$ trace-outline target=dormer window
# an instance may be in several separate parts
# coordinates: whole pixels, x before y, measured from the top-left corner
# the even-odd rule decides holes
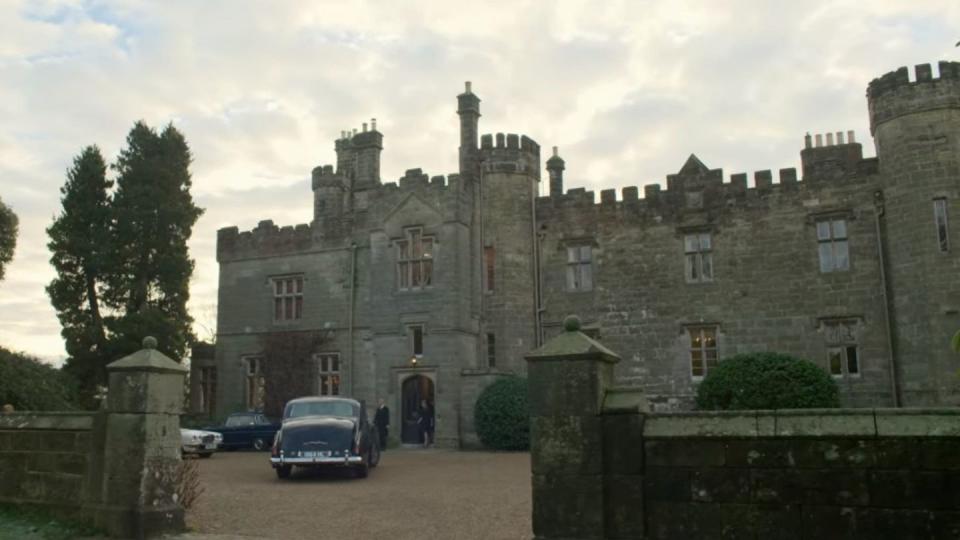
[[[421,229],[408,229],[404,239],[397,242],[398,255],[397,259],[398,277],[398,286],[400,290],[408,290],[421,289],[432,285],[432,267],[434,247],[434,237],[424,236]]]

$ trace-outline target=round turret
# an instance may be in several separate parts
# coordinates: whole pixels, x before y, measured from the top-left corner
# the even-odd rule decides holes
[[[960,282],[956,278],[960,270],[960,237],[955,233],[960,222],[960,62],[939,62],[939,77],[935,77],[929,64],[916,66],[916,79],[911,82],[907,68],[901,68],[872,81],[867,90],[871,128],[875,140],[882,193],[877,194],[882,206],[882,231],[886,253],[895,354],[902,405],[911,406],[960,404],[956,381],[956,359],[949,347],[950,337],[960,326],[956,313],[960,310]],[[950,227],[949,214],[957,225]]]

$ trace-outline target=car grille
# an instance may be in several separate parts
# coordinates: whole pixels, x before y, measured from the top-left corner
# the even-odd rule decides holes
[[[205,444],[213,443],[215,440],[215,436],[213,435],[206,435],[202,436],[201,441]]]

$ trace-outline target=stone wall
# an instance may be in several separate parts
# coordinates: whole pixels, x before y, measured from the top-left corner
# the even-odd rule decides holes
[[[40,507],[54,514],[89,523],[115,537],[142,538],[184,530],[183,509],[178,503],[175,478],[180,459],[179,419],[183,406],[183,381],[186,369],[157,351],[155,338],[145,338],[143,350],[108,365],[109,382],[107,406],[98,412],[84,413],[57,412],[53,413],[28,412],[0,414],[0,503]]]
[[[528,355],[531,417],[531,454],[534,532],[537,539],[639,539],[740,538],[814,539],[955,538],[960,536],[960,409],[856,409],[673,413],[651,413],[642,390],[613,387],[613,367],[620,357],[579,331],[579,322],[570,318],[563,333]]]
[[[89,469],[95,413],[75,413],[25,412],[0,414],[0,495],[0,503],[27,503],[50,508],[57,513],[74,515],[79,512],[83,493],[84,481]]]
[[[736,530],[738,536],[785,539],[830,538],[960,538],[960,414],[958,410],[877,409],[871,410],[791,411],[735,413],[663,414],[645,416],[642,446],[631,456],[625,447],[612,452],[643,463],[643,500],[624,498],[611,500],[614,513],[638,504],[644,509],[646,538],[709,538],[725,530]]]

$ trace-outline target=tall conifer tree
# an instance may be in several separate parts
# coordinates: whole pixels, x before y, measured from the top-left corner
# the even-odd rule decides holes
[[[113,221],[111,231],[112,256],[106,299],[119,315],[108,325],[115,338],[115,355],[119,356],[137,350],[143,337],[150,334],[158,339],[160,350],[174,358],[182,358],[193,339],[190,316],[185,308],[189,295],[189,280],[195,265],[188,255],[187,242],[202,211],[194,203],[190,193],[191,181],[189,170],[191,153],[183,135],[170,124],[159,132],[138,121],[127,136],[127,146],[121,153],[115,166],[118,176],[113,202]]]
[[[62,326],[62,334],[69,357],[64,368],[78,379],[85,394],[89,396],[95,389],[96,385],[105,383],[105,366],[110,360],[102,310],[101,295],[110,245],[109,238],[110,211],[108,191],[112,183],[106,179],[106,164],[97,146],[87,146],[74,160],[72,168],[67,171],[67,181],[61,189],[62,212],[47,230],[50,240],[48,246],[52,253],[51,262],[57,272],[57,277],[48,285],[47,290]]]

